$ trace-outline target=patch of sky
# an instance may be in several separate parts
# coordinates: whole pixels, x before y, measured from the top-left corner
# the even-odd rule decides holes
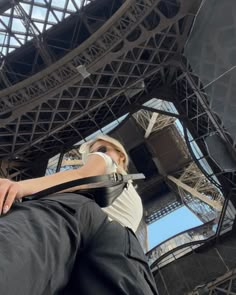
[[[55,7],[58,7],[63,9],[65,6],[66,1],[64,0],[52,0],[51,5]]]
[[[9,22],[10,18],[11,17],[5,16],[1,16],[1,21],[8,27]],[[6,29],[4,25],[2,26]]]
[[[6,35],[4,33],[0,33],[0,43],[1,45],[5,44],[6,40]]]
[[[34,0],[34,3],[37,4],[44,4],[45,6],[45,0]]]
[[[62,21],[63,15],[64,14],[60,11],[54,10],[56,11],[54,11],[56,16],[59,21]]]
[[[67,9],[72,11],[76,11],[76,9],[73,3],[71,2],[73,1],[69,1],[68,6],[67,4]],[[76,2],[79,7],[80,7],[81,1],[78,1]]]
[[[33,18],[31,19],[38,20],[44,21],[46,18],[48,9],[36,6],[33,6],[32,15],[31,17]]]
[[[167,111],[174,114],[178,114],[178,112],[173,103],[159,99],[155,98],[153,98],[143,104],[145,106],[155,109],[160,110]]]
[[[148,250],[150,250],[161,243],[175,235],[184,231],[203,224],[186,206],[180,208],[158,220],[149,225],[148,226]]]
[[[21,5],[24,10],[27,14],[29,14],[31,5],[30,4],[22,3],[21,4]]]
[[[58,23],[57,22],[57,20],[52,12],[49,13],[48,22],[50,22],[54,24]]]
[[[26,29],[24,25],[20,19],[14,18],[13,17],[12,24],[12,31],[17,32],[26,33]]]

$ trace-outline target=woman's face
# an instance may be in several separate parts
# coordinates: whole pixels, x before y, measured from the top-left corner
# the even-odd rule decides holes
[[[102,153],[103,152],[111,157],[114,161],[117,164],[124,168],[124,163],[125,157],[121,152],[117,150],[117,148],[110,143],[102,140],[97,140],[90,148],[90,153],[99,151],[100,148]]]

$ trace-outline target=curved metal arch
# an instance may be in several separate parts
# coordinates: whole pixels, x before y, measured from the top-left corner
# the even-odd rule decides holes
[[[136,18],[134,22],[134,17],[130,18],[128,15],[130,6],[133,4],[134,0],[127,0],[122,6],[109,21],[108,21],[96,32],[80,46],[69,53],[64,57],[41,72],[11,87],[0,92],[1,99],[0,108],[0,113],[7,113],[18,106],[28,102],[33,99],[38,99],[49,92],[51,96],[58,92],[58,87],[61,87],[77,77],[76,82],[77,82],[82,78],[76,69],[77,66],[82,65],[88,66],[116,45],[118,39],[119,41],[123,36],[117,27],[122,27],[121,23],[125,21],[122,18],[130,20],[126,24],[126,30],[130,29],[130,25],[135,23],[138,17],[142,16],[143,11],[141,10],[138,16],[136,12]],[[103,39],[105,48],[103,48],[98,44],[96,44],[97,40],[99,37]],[[22,95],[25,87],[29,87],[27,93],[28,97]],[[9,117],[13,120],[13,114]],[[124,25],[123,23],[123,34],[124,32]]]
[[[27,103],[27,110],[32,109],[47,99],[49,95],[53,96],[61,89],[83,79],[76,69],[78,65],[86,65],[88,72],[94,72],[103,65],[102,58],[112,61],[117,54],[110,51],[132,31],[132,27],[135,28],[148,14],[160,0],[147,1],[144,6],[142,0],[137,1],[127,0],[117,12],[94,34],[81,45],[66,56],[41,72],[7,89],[0,92],[1,99],[0,102],[0,113],[4,116],[0,122],[0,126],[3,126],[25,112],[25,106]],[[143,33],[138,41],[146,40],[148,34],[161,30],[180,19],[188,13],[193,4],[190,0],[187,5],[181,5],[180,11],[174,18],[167,21],[163,16],[157,28],[150,33],[143,29]],[[126,44],[123,49],[119,51],[118,55],[120,55],[129,48],[137,44],[137,40],[131,43],[126,40]]]

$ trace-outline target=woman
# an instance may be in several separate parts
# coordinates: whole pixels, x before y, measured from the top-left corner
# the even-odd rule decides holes
[[[3,213],[0,219],[0,293],[12,295],[44,294],[78,294],[82,295],[97,294],[107,295],[116,294],[157,294],[155,284],[144,254],[134,233],[142,217],[142,203],[131,182],[111,206],[102,209],[93,201],[79,194],[79,187],[75,187],[56,194],[45,197],[39,200],[13,204],[14,200],[29,195],[60,183],[81,178],[115,172],[126,173],[128,162],[128,157],[122,145],[116,140],[108,136],[103,135],[83,145],[80,149],[84,163],[82,168],[74,170],[60,172],[49,176],[17,182],[0,179],[0,209]]]

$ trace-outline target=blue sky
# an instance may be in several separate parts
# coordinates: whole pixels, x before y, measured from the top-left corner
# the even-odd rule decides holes
[[[202,224],[202,222],[186,207],[182,207],[153,223],[149,225],[148,226],[148,238],[149,250],[153,248],[153,247],[174,235],[185,230]]]

